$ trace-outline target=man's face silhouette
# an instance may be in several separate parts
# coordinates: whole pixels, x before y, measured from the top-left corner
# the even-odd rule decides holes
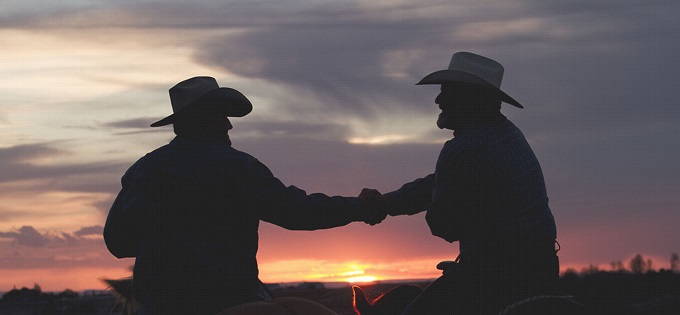
[[[442,129],[448,129],[455,130],[461,127],[464,122],[470,115],[470,109],[474,102],[473,101],[472,89],[469,85],[457,84],[442,84],[439,95],[435,98],[435,103],[438,104],[441,111],[437,121],[437,126]]]
[[[446,129],[457,130],[469,126],[477,117],[482,112],[489,107],[499,103],[498,96],[489,89],[478,85],[462,83],[449,83],[441,85],[440,94],[435,98],[435,103],[438,104],[441,111],[437,121],[437,126],[442,129]]]

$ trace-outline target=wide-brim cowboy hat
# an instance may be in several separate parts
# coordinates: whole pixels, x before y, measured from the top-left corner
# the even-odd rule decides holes
[[[477,85],[488,88],[491,91],[497,93],[502,101],[519,108],[524,108],[520,103],[500,89],[501,83],[503,77],[504,69],[501,64],[489,58],[468,52],[457,52],[452,57],[448,69],[434,72],[424,77],[417,85],[457,83],[463,83]]]
[[[157,127],[172,124],[180,118],[195,115],[216,115],[230,117],[243,117],[252,111],[252,104],[243,94],[234,89],[226,87],[219,87],[215,78],[204,76],[190,78],[181,82],[169,90],[173,114],[151,124],[150,127]]]

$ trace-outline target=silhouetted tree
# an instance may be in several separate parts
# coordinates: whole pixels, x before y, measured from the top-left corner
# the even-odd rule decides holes
[[[6,293],[2,296],[2,300],[7,301],[36,301],[42,296],[41,288],[36,284],[33,289],[29,289],[25,287],[18,289],[14,288],[14,289]]]
[[[679,270],[680,268],[680,258],[677,253],[672,253],[670,260],[670,268],[671,272],[675,272]]]
[[[629,263],[629,267],[631,271],[635,274],[643,274],[647,269],[647,263],[646,263],[644,258],[641,254],[637,254],[637,255],[633,257]]]
[[[624,272],[626,269],[622,261],[620,260],[616,261],[612,261],[610,264],[612,271],[617,272]]]
[[[80,295],[76,292],[70,289],[65,289],[64,291],[56,295],[57,298],[68,299],[78,298],[79,296]]]
[[[577,269],[572,268],[568,268],[563,272],[562,276],[564,277],[571,278],[578,278],[578,274],[576,270]]]
[[[600,271],[598,266],[596,265],[590,264],[589,266],[582,269],[581,273],[585,275],[592,274],[596,274]]]

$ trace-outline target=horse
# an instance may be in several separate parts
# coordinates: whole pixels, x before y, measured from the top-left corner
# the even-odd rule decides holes
[[[423,291],[420,287],[413,285],[400,285],[382,294],[370,301],[361,287],[357,286],[352,286],[353,296],[353,304],[355,311],[358,315],[376,315],[399,314]]]
[[[399,285],[370,300],[362,288],[358,286],[352,286],[354,311],[359,315],[398,315],[422,292],[421,288],[415,285]],[[217,315],[248,315],[252,314],[265,315],[337,315],[336,313],[320,303],[306,299],[295,297],[281,297],[266,300],[242,304],[227,309],[218,313]],[[585,306],[568,296],[536,296],[519,301],[509,306],[498,315],[530,315],[547,314],[564,315],[587,314]],[[141,308],[141,304],[132,295],[132,278],[125,278],[121,279],[103,279],[109,286],[117,297],[117,303],[124,305],[121,315],[133,315]]]
[[[672,315],[680,314],[680,292],[673,292],[631,305],[618,304],[605,301],[593,301],[586,298],[563,294],[537,295],[520,300],[506,307],[496,315],[594,315],[611,314],[634,315]],[[412,285],[401,285],[382,294],[373,300],[369,300],[363,290],[357,286],[352,287],[354,295],[354,310],[359,315],[399,315],[422,291],[419,287]]]
[[[218,313],[217,315],[318,315],[338,315],[328,308],[317,302],[301,298],[293,297],[280,297],[247,303],[231,307]],[[132,278],[124,278],[122,279],[103,279],[109,286],[117,297],[117,303],[124,305],[121,315],[134,315],[141,308],[141,304],[132,296]]]
[[[359,315],[398,315],[423,291],[420,287],[413,285],[400,285],[380,295],[373,300],[369,300],[363,290],[357,286],[352,287],[354,298],[354,303],[355,312]],[[547,314],[556,315],[577,315],[590,314],[585,305],[575,300],[572,296],[560,295],[542,295],[524,299],[510,305],[498,313],[498,315],[543,315]]]

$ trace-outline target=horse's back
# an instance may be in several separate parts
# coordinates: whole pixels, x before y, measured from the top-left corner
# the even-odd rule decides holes
[[[279,298],[243,304],[228,309],[219,313],[218,315],[248,315],[252,314],[263,315],[338,315],[326,307],[316,302],[302,298],[292,297],[282,297]]]

